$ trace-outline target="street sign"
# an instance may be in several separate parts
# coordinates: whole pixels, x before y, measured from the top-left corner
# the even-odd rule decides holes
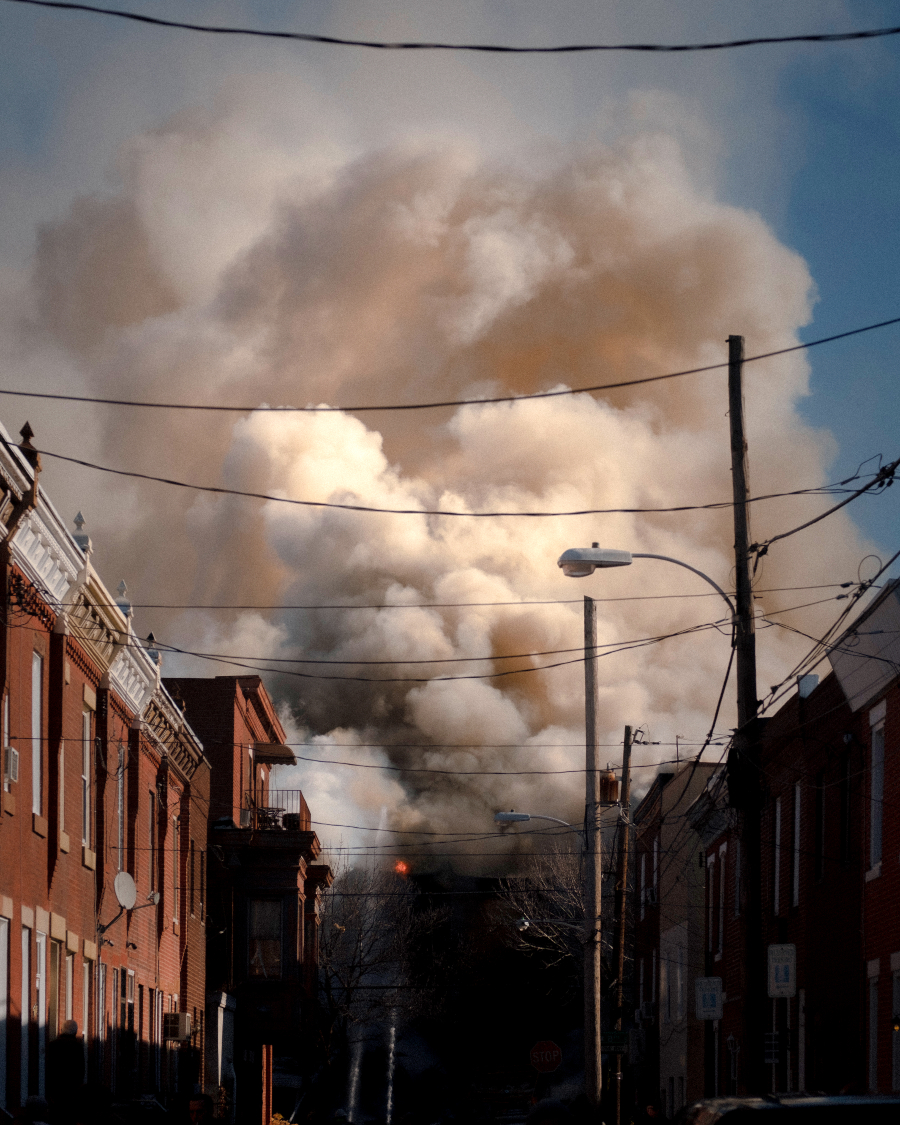
[[[541,1073],[549,1073],[556,1070],[560,1066],[562,1059],[562,1052],[558,1045],[551,1041],[539,1041],[532,1048],[530,1052],[530,1061],[532,1066]]]
[[[612,1053],[619,1054],[627,1053],[629,1040],[627,1031],[611,1030],[603,1033],[602,1040],[602,1047]]]
[[[796,946],[792,944],[773,944],[768,946],[768,997],[773,998],[785,998],[794,997],[796,993]]]
[[[696,1018],[700,1020],[717,1020],[722,1019],[722,977],[717,977],[695,978],[695,992]]]

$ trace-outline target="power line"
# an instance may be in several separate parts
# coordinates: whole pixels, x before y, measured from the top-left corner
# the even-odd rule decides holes
[[[265,672],[305,679],[346,681],[370,683],[426,683],[438,681],[497,679],[509,676],[543,671],[583,661],[582,655],[570,659],[543,665],[477,674],[423,677],[370,677],[304,672],[290,668],[275,668],[259,663],[248,663],[248,660],[265,660],[269,658],[246,658],[213,654],[183,648],[154,641],[156,649],[164,653],[184,655],[246,669],[256,672]],[[619,643],[596,655],[595,659],[650,645],[672,638],[718,628],[722,623],[717,621],[689,627],[666,634]],[[137,648],[147,651],[145,645],[136,641],[122,641],[118,646],[122,648]]]
[[[212,25],[167,19],[129,11],[61,0],[7,0],[12,3],[115,17],[152,26],[210,34],[283,40],[331,46],[340,46],[392,51],[457,51],[511,54],[563,54],[609,52],[670,53],[690,53],[789,43],[826,43],[856,41],[900,35],[900,26],[833,33],[806,33],[784,36],[762,36],[720,41],[678,44],[644,43],[599,44],[595,43],[539,46],[433,41],[394,41],[361,39],[268,29],[223,25]]]
[[[304,507],[382,514],[471,518],[550,518],[616,514],[657,514],[726,509],[734,507],[734,501],[721,501],[698,505],[694,504],[657,507],[622,507],[551,511],[497,511],[475,512],[450,509],[406,508],[388,508],[371,505],[309,500],[283,497],[272,494],[196,483],[150,474],[107,466],[42,449],[39,455],[93,470],[127,478],[143,480],[194,491],[247,498]],[[746,502],[751,503],[794,496],[830,494],[841,487],[829,485],[750,497]],[[862,494],[857,490],[843,504]],[[878,475],[868,487],[878,482]]]
[[[443,609],[447,608],[494,607],[511,607],[541,605],[582,605],[583,598],[569,599],[554,599],[421,603],[373,603],[255,604],[149,603],[127,602],[132,609],[158,610],[292,611]],[[715,590],[687,593],[609,597],[594,597],[595,602],[608,603],[716,597],[720,596]],[[858,582],[837,582],[802,586],[754,589],[754,594],[761,594],[837,588],[845,589],[858,585]],[[121,608],[118,602],[101,602],[91,599],[91,606],[99,608]],[[83,602],[55,602],[62,609],[75,608]]]
[[[118,399],[105,397],[16,390],[0,388],[0,395],[18,397],[145,409],[180,410],[226,413],[360,413],[382,411],[405,411],[503,403],[516,403],[624,388],[725,369],[729,363],[721,362],[637,379],[525,394],[414,403],[343,405],[293,406],[197,404]],[[900,323],[900,316],[886,320],[788,347],[744,358],[744,364],[792,353]],[[6,0],[21,3],[41,3],[43,0]]]
[[[771,537],[762,544],[754,544],[749,548],[750,554],[755,554],[757,561],[768,553],[769,547],[776,542],[791,536],[817,523],[833,514],[869,490],[881,486],[887,488],[893,483],[900,461],[897,459],[879,470],[875,477],[864,486],[854,492],[836,505],[813,518],[794,528]]]

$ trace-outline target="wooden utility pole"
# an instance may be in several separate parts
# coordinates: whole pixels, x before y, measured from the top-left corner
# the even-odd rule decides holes
[[[746,896],[745,913],[745,979],[743,987],[745,1084],[749,1093],[762,1093],[764,1077],[764,1009],[766,993],[765,962],[762,946],[761,830],[760,762],[754,616],[750,575],[749,480],[742,380],[744,337],[729,336],[729,406],[735,542],[735,644],[737,688],[737,727],[728,760],[728,781],[729,803],[740,811],[741,877]]]
[[[600,819],[600,769],[597,730],[598,692],[596,667],[597,645],[596,608],[592,598],[584,597],[585,729],[586,733],[585,808],[584,835],[585,860],[584,868],[585,928],[584,961],[584,1015],[585,1093],[591,1106],[599,1107],[602,1091],[601,1034],[601,898],[602,877]]]
[[[622,839],[619,855],[616,889],[616,915],[618,931],[617,942],[617,985],[616,1030],[621,1033],[623,1021],[626,938],[626,909],[629,850],[631,828],[630,817],[630,763],[632,740],[632,728],[626,725],[624,733],[621,798],[620,802]],[[617,1053],[617,1065],[615,1099],[615,1125],[621,1125],[622,1079],[622,1063],[623,1053]]]

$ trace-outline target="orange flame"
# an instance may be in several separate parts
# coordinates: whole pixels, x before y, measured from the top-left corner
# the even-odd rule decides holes
[[[394,866],[394,870],[397,874],[406,875],[409,871],[409,866],[404,860],[398,860]]]

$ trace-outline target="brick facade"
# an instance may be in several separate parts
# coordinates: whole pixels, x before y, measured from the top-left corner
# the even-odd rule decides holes
[[[14,1108],[31,1095],[54,1097],[53,1076],[47,1069],[48,1048],[68,1019],[76,1021],[85,1056],[87,1076],[110,1087],[119,1103],[150,1093],[166,1104],[195,1089],[204,1049],[205,975],[205,872],[210,769],[199,742],[160,682],[158,658],[135,638],[130,607],[124,597],[113,598],[93,568],[88,536],[70,534],[36,483],[36,457],[25,442],[20,451],[8,444],[0,452],[0,516],[6,613],[0,655],[4,767],[0,829],[0,1015],[0,1104]],[[164,1038],[164,1015],[183,1012],[192,1018],[184,1041]]]

